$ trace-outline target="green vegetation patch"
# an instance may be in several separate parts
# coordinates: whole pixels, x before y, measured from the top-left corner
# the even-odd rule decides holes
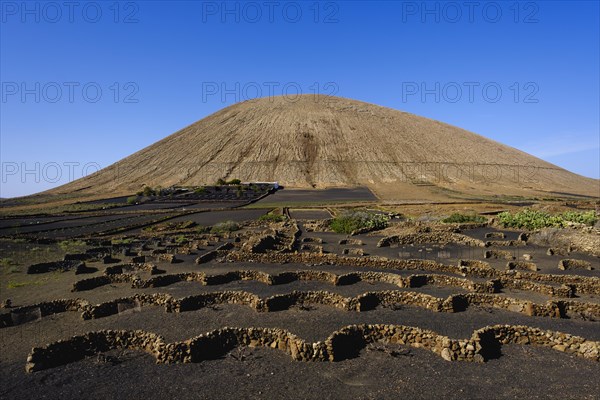
[[[127,198],[126,202],[130,205],[136,204],[138,201],[138,196],[131,196]]]
[[[118,245],[127,245],[132,243],[135,241],[134,238],[116,238],[111,240],[111,244]]]
[[[30,281],[8,281],[7,285],[7,289],[12,289],[29,286],[39,286],[43,285],[48,282],[48,279],[38,279],[40,280]]]
[[[211,231],[213,233],[220,233],[231,232],[236,231],[240,229],[239,224],[233,221],[226,221],[215,224],[212,228]]]
[[[24,282],[9,281],[7,284],[7,288],[10,289],[11,289],[32,285],[32,283]]]
[[[58,245],[62,250],[68,253],[70,253],[77,252],[82,250],[86,247],[86,243],[82,241],[74,240],[66,240],[59,242]]]
[[[388,224],[389,217],[385,215],[367,211],[354,211],[345,211],[331,220],[330,227],[334,232],[339,233],[350,234],[353,232],[361,230],[368,231],[378,230],[386,228]]]
[[[20,268],[18,268],[19,263],[18,263],[11,258],[9,257],[3,257],[5,258],[0,258],[0,267],[4,270],[9,273],[16,273],[21,272]]]
[[[595,211],[589,211],[583,212],[571,211],[555,214],[551,214],[544,211],[526,209],[515,213],[507,212],[498,213],[498,220],[504,227],[523,228],[533,230],[549,227],[555,227],[560,228],[565,227],[570,223],[576,223],[593,226],[598,221],[598,217]]]
[[[238,185],[242,182],[241,181],[240,179],[232,179],[228,181],[225,180],[221,178],[217,180],[217,185]]]
[[[140,196],[147,197],[153,197],[160,196],[166,194],[166,190],[159,186],[155,187],[157,188],[153,188],[149,186],[145,186],[144,185],[143,190],[137,192],[136,194],[139,198]]]
[[[166,222],[153,225],[143,228],[143,231],[148,232],[161,232],[181,230],[185,230],[193,228],[197,225],[194,221],[186,220],[187,221],[175,222]]]
[[[260,217],[259,218],[260,221],[265,222],[281,222],[285,220],[286,218],[284,215],[280,214],[276,214],[272,212],[268,212],[270,213],[265,214]]]
[[[442,220],[443,223],[483,223],[487,221],[487,218],[479,215],[469,214],[469,215],[457,213],[453,213],[448,217]]]
[[[194,230],[195,232],[199,234],[203,234],[210,233],[211,229],[211,227],[209,226],[197,226]]]
[[[17,263],[15,261],[8,257],[4,257],[6,258],[0,258],[0,267],[6,268],[11,266],[13,265],[17,265]]]
[[[190,241],[183,235],[179,235],[174,238],[175,243],[179,244],[180,245],[186,244]]]

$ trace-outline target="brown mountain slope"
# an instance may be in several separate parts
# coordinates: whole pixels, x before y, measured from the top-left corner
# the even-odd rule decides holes
[[[438,198],[456,192],[472,195],[538,195],[551,192],[598,196],[599,181],[577,175],[518,150],[448,124],[372,104],[336,97],[305,95],[295,101],[282,97],[257,99],[236,104],[221,110],[96,173],[53,190],[55,194],[76,191],[83,193],[132,193],[143,186],[195,185],[214,182],[219,178],[238,178],[244,181],[277,181],[288,187],[368,186],[384,199],[421,198]]]

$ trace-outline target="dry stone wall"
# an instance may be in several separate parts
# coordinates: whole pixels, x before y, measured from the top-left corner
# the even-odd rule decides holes
[[[485,243],[481,240],[472,238],[462,234],[452,232],[436,231],[437,232],[417,233],[412,233],[400,235],[394,235],[385,237],[379,240],[376,247],[388,247],[396,245],[422,244],[427,243],[437,243],[442,245],[452,243],[460,244],[477,247],[484,247]]]
[[[482,362],[498,356],[503,344],[535,345],[548,348],[598,362],[600,358],[600,342],[556,331],[547,331],[525,326],[499,325],[489,326],[476,330],[469,339],[452,339],[429,330],[402,325],[364,324],[347,326],[334,332],[323,342],[310,343],[285,330],[276,328],[234,328],[228,327],[212,331],[182,342],[166,343],[163,337],[154,333],[142,331],[109,330],[92,332],[51,343],[43,347],[34,347],[27,358],[25,369],[29,373],[68,364],[112,349],[129,349],[147,352],[156,358],[157,363],[189,363],[218,358],[238,346],[261,347],[281,350],[297,361],[338,361],[354,357],[370,343],[381,342],[410,346],[428,350],[448,361]]]
[[[537,271],[538,269],[536,264],[532,262],[522,261],[509,261],[507,264],[507,270],[522,270]]]
[[[515,259],[515,258],[512,252],[505,250],[486,250],[484,253],[484,258],[489,258],[500,259],[511,260]]]
[[[527,242],[520,240],[493,240],[489,241],[486,241],[485,244],[486,247],[496,246],[499,247],[516,247],[525,246]]]
[[[231,252],[226,255],[226,260],[233,261],[270,263],[294,263],[316,265],[337,265],[355,268],[385,269],[394,270],[415,270],[432,271],[495,280],[501,289],[503,287],[527,290],[552,296],[573,297],[576,293],[595,294],[600,294],[600,278],[577,276],[543,274],[520,271],[500,271],[475,264],[458,266],[441,264],[431,260],[411,259],[390,259],[382,257],[349,257],[328,253],[324,254],[308,253],[288,253],[250,254],[239,252]]]
[[[363,256],[365,255],[363,249],[359,248],[345,248],[342,250],[342,254],[344,255]]]
[[[54,271],[67,271],[72,269],[76,269],[85,267],[85,263],[81,261],[77,260],[63,260],[59,261],[49,262],[34,264],[30,265],[27,269],[27,274],[35,274],[46,273]]]
[[[502,232],[489,232],[485,234],[485,238],[496,239],[505,239],[506,235]]]
[[[354,297],[347,297],[326,291],[295,291],[285,294],[274,295],[263,299],[252,293],[241,291],[223,291],[204,293],[177,299],[166,293],[139,294],[129,297],[121,298],[94,305],[80,299],[63,299],[17,308],[0,316],[0,328],[15,325],[15,316],[21,315],[33,310],[39,310],[40,317],[70,311],[82,311],[81,317],[85,320],[104,317],[117,314],[126,309],[150,305],[164,307],[166,312],[182,312],[195,310],[220,304],[235,304],[248,306],[259,312],[268,312],[286,310],[291,307],[312,304],[325,305],[343,310],[360,312],[374,309],[379,306],[392,307],[403,305],[419,307],[436,312],[460,312],[471,306],[498,308],[531,316],[562,318],[578,316],[593,320],[600,319],[600,304],[571,301],[558,301],[550,300],[543,304],[537,304],[530,301],[486,293],[472,293],[451,295],[444,299],[422,293],[407,291],[388,290],[382,291],[367,292]],[[261,278],[265,280],[270,280],[265,273]],[[321,276],[323,280],[336,278]]]
[[[581,269],[591,270],[593,269],[591,263],[587,261],[583,260],[571,259],[563,259],[559,261],[558,268],[562,270]]]

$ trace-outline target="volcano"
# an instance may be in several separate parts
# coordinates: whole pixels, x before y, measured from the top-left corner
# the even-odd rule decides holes
[[[98,172],[52,190],[52,193],[104,193],[125,194],[137,192],[143,185],[158,186],[214,184],[220,178],[227,180],[235,178],[245,181],[276,181],[286,187],[314,188],[366,186],[383,200],[411,198],[428,199],[462,196],[599,196],[600,181],[575,174],[516,149],[454,126],[408,113],[364,102],[329,96],[303,95],[293,99],[288,97],[270,97],[246,101],[225,108],[145,148]]]

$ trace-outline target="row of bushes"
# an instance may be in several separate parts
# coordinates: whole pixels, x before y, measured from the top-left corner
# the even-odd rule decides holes
[[[217,182],[217,185],[238,185],[242,182],[241,181],[240,179],[233,179],[229,181],[223,180],[225,179],[220,178]]]
[[[194,189],[194,194],[201,195],[209,193],[209,189],[219,192],[223,190],[227,193],[231,191],[235,190],[237,196],[240,198],[244,191],[249,189],[255,193],[261,192],[262,190],[258,185],[252,184],[248,186],[246,185],[241,185],[238,179],[235,179],[230,181],[226,181],[220,180],[221,183],[215,186],[201,186]]]
[[[237,231],[240,227],[238,223],[229,220],[229,221],[220,222],[212,226],[200,226],[196,223],[192,221],[184,221],[177,223],[165,223],[144,228],[144,231],[149,232],[158,232],[165,231],[186,230],[194,227],[195,233],[203,234],[204,233],[221,233]],[[179,235],[175,240],[178,244],[182,244],[183,236]]]
[[[165,194],[166,192],[167,191],[160,186],[155,187],[157,188],[153,188],[149,186],[144,186],[143,190],[137,192],[136,195],[139,196],[149,197],[156,196],[160,196]]]
[[[280,214],[275,214],[271,212],[270,212],[259,217],[259,220],[263,222],[281,222],[285,220],[286,218],[284,215]]]
[[[351,234],[353,232],[360,230],[365,230],[370,231],[383,229],[388,226],[389,217],[383,214],[366,211],[346,211],[335,217],[330,224],[330,228],[337,233]]]
[[[216,224],[212,226],[211,231],[213,233],[220,233],[231,232],[239,230],[240,228],[239,224],[233,221],[225,221]]]
[[[442,220],[442,222],[447,223],[483,223],[487,221],[485,217],[478,215],[468,215],[457,213],[453,213],[448,217]]]
[[[150,227],[143,228],[143,231],[148,232],[155,232],[168,231],[183,230],[192,228],[198,225],[194,221],[186,220],[187,221],[175,222],[166,222],[149,226]]]
[[[527,209],[516,213],[504,212],[498,214],[498,220],[504,227],[519,228],[523,228],[531,230],[539,229],[547,227],[556,227],[560,228],[568,225],[568,223],[578,223],[592,226],[598,221],[598,217],[594,211],[581,212],[571,211],[555,214],[551,214],[547,212]]]

